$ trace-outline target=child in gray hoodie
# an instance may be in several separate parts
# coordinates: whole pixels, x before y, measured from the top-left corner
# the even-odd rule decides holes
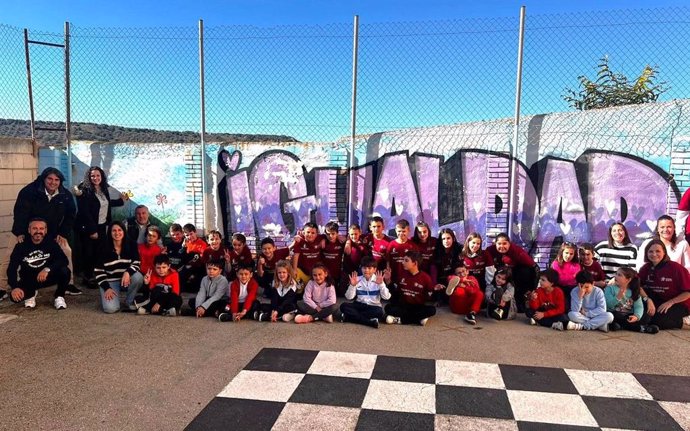
[[[206,264],[206,271],[207,275],[202,279],[199,291],[196,297],[189,300],[189,305],[195,312],[196,317],[218,317],[219,313],[223,312],[225,306],[228,302],[229,290],[229,284],[226,278],[221,274],[225,263],[220,260],[211,259]]]

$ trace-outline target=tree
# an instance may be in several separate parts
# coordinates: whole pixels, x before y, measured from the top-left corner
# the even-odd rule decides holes
[[[566,89],[567,93],[561,97],[568,102],[570,106],[578,110],[586,110],[633,104],[639,104],[651,102],[655,102],[659,96],[668,90],[665,86],[666,82],[655,83],[659,68],[646,65],[639,76],[631,82],[623,73],[615,73],[610,69],[607,56],[604,56],[599,62],[596,82],[584,76],[577,77],[580,83],[578,91]]]

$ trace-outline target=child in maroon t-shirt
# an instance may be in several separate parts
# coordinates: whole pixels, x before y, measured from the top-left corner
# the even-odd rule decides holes
[[[434,285],[429,275],[419,270],[419,264],[421,257],[419,251],[408,251],[405,256],[403,262],[403,271],[399,281],[396,287],[398,291],[397,300],[386,305],[385,310],[387,315],[386,322],[389,324],[413,324],[426,325],[428,318],[436,314],[436,308],[432,305],[426,305],[426,301],[430,299],[434,290]]]
[[[364,237],[362,241],[371,250],[371,255],[377,263],[378,270],[384,270],[387,266],[386,254],[388,245],[391,240],[391,238],[384,234],[384,222],[382,217],[378,216],[373,216],[370,221],[369,225],[370,233]]]
[[[277,248],[273,239],[269,237],[261,239],[260,246],[261,251],[257,257],[257,263],[256,278],[259,285],[266,292],[271,288],[273,283],[276,265],[277,261],[288,259],[290,252],[287,247]]]
[[[412,241],[415,245],[421,256],[421,261],[419,267],[421,271],[431,274],[431,268],[433,261],[433,257],[436,246],[437,240],[435,237],[431,236],[431,231],[429,226],[425,221],[420,221],[416,224]]]
[[[246,244],[247,240],[245,235],[241,233],[235,233],[232,237],[232,250],[226,250],[224,257],[226,262],[225,272],[226,272],[228,281],[232,281],[236,278],[237,270],[242,266],[253,270],[254,260],[251,252]]]
[[[328,270],[330,276],[336,289],[337,296],[343,296],[347,287],[348,282],[347,277],[341,280],[344,250],[344,246],[345,242],[339,237],[339,225],[335,222],[328,222],[325,227],[325,235],[321,243],[322,261]]]
[[[403,219],[397,222],[396,227],[396,232],[397,238],[389,243],[388,245],[386,254],[387,264],[391,271],[391,280],[395,285],[399,282],[404,270],[403,261],[408,251],[417,250],[415,244],[408,240],[410,230],[408,221]]]
[[[607,283],[606,276],[601,265],[594,258],[594,249],[593,245],[589,243],[585,243],[580,246],[579,250],[580,264],[582,269],[586,270],[592,274],[594,281],[594,285],[601,288],[605,288]]]
[[[292,260],[293,270],[297,281],[301,282],[301,286],[306,286],[311,277],[313,267],[318,263],[322,263],[321,245],[323,237],[318,232],[318,227],[314,222],[309,222],[304,225],[301,235],[295,236],[292,248],[293,255]]]
[[[361,273],[360,267],[362,258],[365,256],[370,256],[371,254],[368,246],[362,242],[361,230],[360,226],[356,224],[352,224],[349,228],[348,233],[348,237],[344,247],[343,272],[346,274],[350,274],[353,272]]]

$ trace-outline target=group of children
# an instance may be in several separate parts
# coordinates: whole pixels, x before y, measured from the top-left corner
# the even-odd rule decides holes
[[[289,247],[278,247],[271,238],[261,239],[259,252],[253,257],[244,234],[233,234],[230,247],[225,247],[220,231],[208,231],[207,242],[200,239],[193,225],[171,225],[169,242],[160,246],[161,232],[153,226],[148,230],[146,243],[138,245],[144,282],[148,287],[147,295],[137,298],[138,313],[177,315],[182,307],[181,291],[196,293],[187,303],[195,317],[213,317],[223,322],[251,319],[264,322],[351,322],[378,328],[380,323],[425,325],[436,312],[436,307],[447,304],[452,312],[465,315],[465,321],[474,325],[480,309],[485,308],[487,317],[499,320],[513,319],[521,307],[531,323],[560,330],[625,329],[648,333],[658,333],[658,326],[643,323],[639,280],[634,270],[622,266],[608,285],[602,267],[594,258],[594,248],[588,244],[579,247],[567,242],[562,244],[552,267],[539,273],[538,287],[523,285],[524,299],[517,292],[507,251],[511,248],[506,234],[500,234],[491,250],[482,248],[482,237],[475,233],[468,236],[462,247],[451,229],[441,229],[438,239],[431,235],[430,227],[424,222],[417,223],[411,236],[409,221],[401,220],[395,225],[396,238],[386,236],[383,218],[376,216],[370,219],[368,234],[364,235],[358,225],[349,226],[347,238],[340,237],[338,223],[328,223],[322,235],[314,223],[306,223]],[[509,254],[516,263],[521,259],[518,249]],[[344,296],[347,301],[338,306],[337,296]]]

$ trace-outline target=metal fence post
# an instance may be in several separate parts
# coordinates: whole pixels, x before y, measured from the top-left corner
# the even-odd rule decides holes
[[[65,133],[65,140],[67,156],[67,164],[68,172],[66,173],[68,176],[67,180],[70,185],[72,184],[73,174],[72,158],[71,137],[71,90],[70,67],[70,24],[67,20],[64,25],[64,38],[65,42],[64,53],[65,81],[65,108],[66,112]]]
[[[208,223],[207,198],[206,181],[207,181],[206,174],[205,158],[206,150],[205,138],[206,128],[205,97],[205,83],[204,60],[204,32],[203,21],[201,18],[198,23],[199,33],[199,74],[200,96],[200,142],[201,150],[200,158],[201,168],[202,206],[204,229],[211,224]]]
[[[353,32],[353,46],[352,69],[352,88],[351,111],[351,125],[350,148],[350,153],[348,195],[348,226],[352,224],[353,212],[353,200],[354,194],[353,185],[354,183],[353,178],[354,174],[353,173],[355,150],[357,99],[357,80],[358,58],[358,35],[359,15],[354,15]]]
[[[524,40],[525,6],[521,6],[520,11],[520,19],[516,78],[515,107],[514,117],[513,134],[511,145],[511,155],[509,175],[508,206],[507,204],[508,214],[508,236],[512,241],[513,229],[513,223],[514,215],[513,211],[515,204],[516,172],[517,146],[519,130],[522,77],[522,67]]]

